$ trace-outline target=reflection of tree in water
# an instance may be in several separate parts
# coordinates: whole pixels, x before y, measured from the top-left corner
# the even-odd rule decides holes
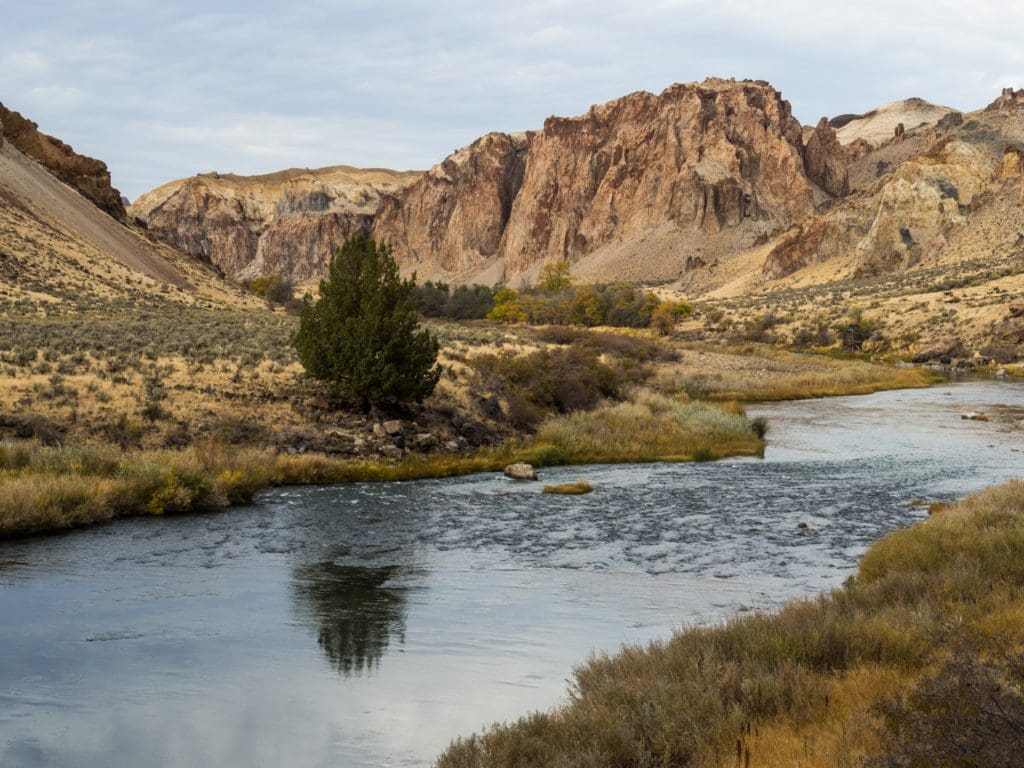
[[[294,573],[293,594],[297,612],[317,635],[319,645],[332,665],[344,676],[370,671],[378,665],[393,636],[404,642],[408,585],[402,582],[409,568],[399,565],[379,566],[375,567],[340,565],[330,561],[297,568]]]

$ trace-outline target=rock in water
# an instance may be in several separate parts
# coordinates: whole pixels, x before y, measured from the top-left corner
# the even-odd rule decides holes
[[[505,476],[515,480],[536,481],[538,477],[534,467],[528,463],[518,462],[509,465],[505,467],[504,472]]]

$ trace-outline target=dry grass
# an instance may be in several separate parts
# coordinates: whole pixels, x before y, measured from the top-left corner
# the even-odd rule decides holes
[[[615,656],[600,654],[575,670],[570,703],[549,713],[535,714],[454,743],[438,762],[439,768],[529,767],[561,768],[754,765],[768,768],[856,766],[879,750],[877,705],[943,665],[955,640],[968,635],[980,654],[991,654],[1024,646],[1024,482],[1016,481],[971,497],[913,527],[889,535],[867,551],[856,576],[840,589],[814,600],[792,602],[776,613],[745,616],[714,627],[688,629],[645,647],[628,646]]]
[[[538,466],[602,462],[708,459],[721,456],[758,453],[764,448],[744,416],[701,403],[681,403],[650,394],[640,400],[552,420],[529,442],[512,442],[466,454],[409,454],[400,460],[334,458],[313,454],[291,456],[268,449],[223,447],[214,439],[185,450],[119,450],[112,447],[48,448],[34,444],[0,445],[0,538],[61,529],[131,515],[213,510],[248,501],[259,490],[274,485],[392,481],[447,477],[497,470],[519,460]]]
[[[762,346],[752,346],[725,353],[704,349],[690,350],[680,364],[661,370],[657,387],[665,393],[684,393],[692,397],[728,401],[768,401],[865,394],[890,389],[927,387],[937,382],[940,378],[929,370],[917,367],[897,368],[857,359],[844,359],[822,355],[793,353]]]
[[[537,442],[557,446],[575,463],[707,460],[729,455],[761,455],[764,443],[754,432],[751,422],[740,412],[736,413],[708,403],[680,400],[640,391],[632,401],[588,412],[578,412],[549,420],[541,426],[536,435]]]
[[[584,478],[578,478],[577,480],[561,484],[547,485],[543,487],[542,493],[546,494],[567,495],[581,495],[589,493],[594,490],[593,486]]]

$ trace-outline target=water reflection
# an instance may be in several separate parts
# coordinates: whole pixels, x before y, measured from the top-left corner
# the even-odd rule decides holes
[[[319,645],[332,667],[346,677],[374,671],[393,639],[403,645],[405,641],[407,603],[414,571],[406,565],[373,566],[349,565],[328,561],[295,568],[292,584],[292,592],[296,613],[316,637]]]

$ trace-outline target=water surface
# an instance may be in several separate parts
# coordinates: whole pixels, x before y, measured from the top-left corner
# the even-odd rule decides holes
[[[757,407],[772,425],[766,457],[704,464],[588,467],[544,471],[543,480],[558,483],[585,473],[597,491],[585,497],[541,496],[537,484],[516,484],[495,475],[412,483],[276,490],[251,505],[218,514],[131,520],[51,537],[0,544],[0,766],[290,766],[427,766],[454,736],[561,701],[572,666],[593,652],[664,636],[684,623],[709,621],[841,584],[869,542],[924,515],[912,499],[950,499],[1022,472],[1024,388],[1010,383],[974,382],[937,388]],[[966,410],[988,411],[990,422],[960,420]]]

